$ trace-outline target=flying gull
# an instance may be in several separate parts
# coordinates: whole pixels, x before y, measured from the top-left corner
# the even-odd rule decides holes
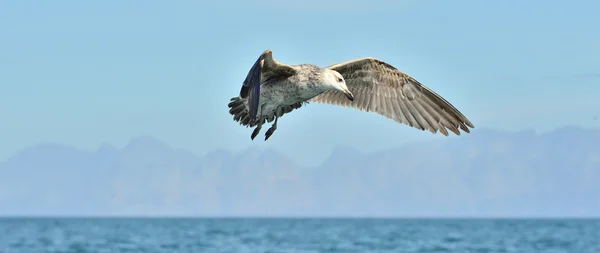
[[[229,111],[235,121],[246,127],[256,127],[250,136],[252,140],[256,137],[265,123],[274,122],[265,134],[265,142],[277,128],[278,118],[310,102],[348,107],[381,115],[400,123],[422,130],[428,130],[434,134],[439,132],[448,137],[448,130],[460,136],[459,128],[468,134],[474,126],[462,113],[442,97],[421,83],[387,63],[372,57],[361,58],[321,68],[312,64],[288,65],[280,63],[273,58],[271,50],[265,50],[250,69],[244,81],[238,97],[233,97],[228,104]]]

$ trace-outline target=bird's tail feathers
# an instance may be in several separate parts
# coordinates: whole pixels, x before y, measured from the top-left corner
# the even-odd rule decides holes
[[[249,127],[253,126],[255,124],[251,124],[251,120],[247,104],[247,99],[238,97],[233,97],[228,104],[229,109],[229,113],[234,116],[233,117],[234,121],[238,122],[242,125]]]
[[[248,98],[241,98],[240,96],[231,98],[228,104],[229,109],[229,113],[233,116],[233,120],[240,123],[242,125],[248,127],[255,127],[260,123],[262,124],[272,122],[275,120],[275,114],[268,114],[266,117],[262,115],[258,121],[251,121],[251,117],[249,111]],[[304,104],[309,102],[303,102],[280,108],[282,111],[280,112],[281,116],[294,110],[300,108]]]

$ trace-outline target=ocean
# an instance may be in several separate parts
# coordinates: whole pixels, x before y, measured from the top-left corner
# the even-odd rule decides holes
[[[189,218],[0,218],[0,253],[74,252],[83,253],[102,252],[184,252],[207,253],[297,253],[321,252],[325,253],[344,252],[360,253],[445,252],[468,253],[472,252],[487,253],[505,252],[532,253],[600,253],[600,220],[575,219],[571,220],[551,219],[532,220],[528,219],[331,219],[293,219]]]

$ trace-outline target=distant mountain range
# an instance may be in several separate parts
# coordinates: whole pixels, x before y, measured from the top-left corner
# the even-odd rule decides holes
[[[257,216],[531,216],[600,216],[600,129],[566,127],[548,133],[537,134],[533,131],[510,132],[476,129],[470,134],[455,138],[416,143],[376,153],[363,153],[350,148],[340,147],[334,150],[326,161],[316,168],[303,168],[291,159],[271,149],[260,150],[252,149],[237,153],[220,150],[201,156],[171,147],[151,137],[140,137],[132,140],[122,149],[103,144],[95,153],[60,144],[42,144],[27,149],[0,164],[0,215],[56,215]]]

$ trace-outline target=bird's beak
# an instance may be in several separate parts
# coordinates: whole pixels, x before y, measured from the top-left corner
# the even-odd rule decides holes
[[[354,101],[354,97],[352,93],[348,90],[344,90],[343,92],[346,97],[351,101]]]

